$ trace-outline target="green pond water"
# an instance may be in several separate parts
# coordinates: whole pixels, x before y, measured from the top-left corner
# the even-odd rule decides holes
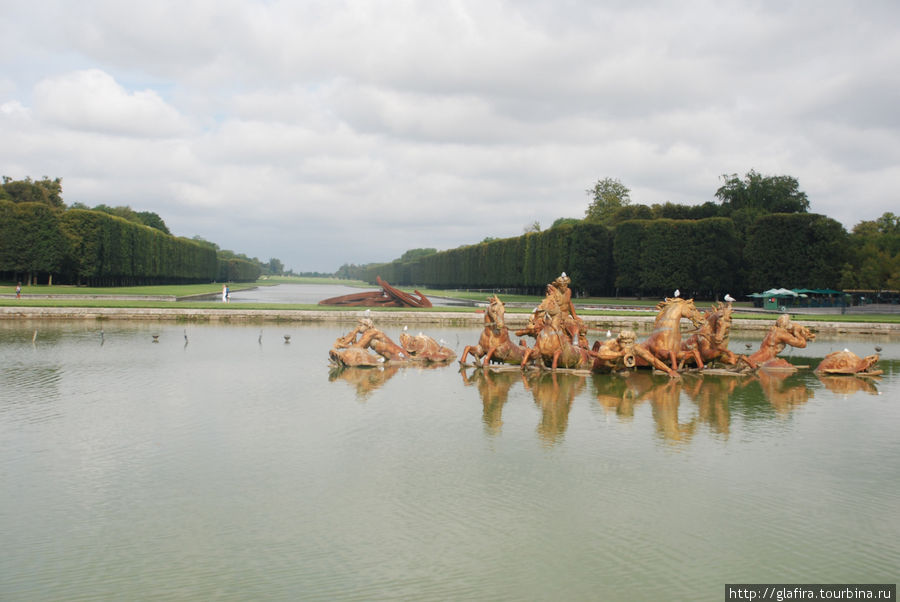
[[[810,370],[742,377],[686,375],[680,382],[641,371],[624,376],[489,372],[452,365],[332,371],[326,353],[348,326],[248,326],[16,321],[0,324],[0,536],[0,600],[254,600],[723,600],[726,583],[896,583],[900,555],[900,342],[886,339],[822,336],[808,348],[782,354],[797,365],[814,367],[828,352],[846,348],[862,356],[881,346],[881,378],[818,377]],[[426,333],[458,350],[479,340],[477,329],[427,328]],[[731,349],[757,348],[760,339],[732,337]],[[396,340],[400,329],[384,328]]]

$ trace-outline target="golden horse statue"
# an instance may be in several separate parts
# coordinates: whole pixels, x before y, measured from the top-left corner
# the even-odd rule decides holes
[[[658,312],[651,335],[641,344],[646,348],[657,358],[664,362],[670,363],[673,370],[677,370],[682,341],[681,337],[680,324],[682,318],[688,318],[698,330],[704,323],[704,316],[695,306],[692,299],[685,299],[678,297],[673,298],[667,298],[656,306]]]
[[[732,366],[737,364],[739,356],[728,349],[732,319],[733,307],[729,304],[718,303],[704,314],[704,322],[697,331],[682,342],[679,355],[680,361],[679,369],[692,361],[695,366],[702,370],[705,363],[716,361]]]
[[[526,328],[516,331],[517,336],[531,336],[535,338],[535,345],[528,350],[521,363],[523,369],[529,360],[536,359],[539,367],[549,366],[553,370],[560,368],[591,370],[595,357],[593,350],[581,346],[572,340],[577,338],[577,329],[569,329],[565,323],[560,323],[559,317],[539,308],[532,315]]]
[[[458,363],[463,364],[470,353],[475,357],[476,362],[483,357],[483,366],[487,366],[493,360],[497,362],[516,365],[520,364],[525,356],[526,350],[523,346],[513,343],[509,336],[509,332],[505,322],[505,306],[497,296],[493,295],[488,299],[489,304],[484,316],[484,327],[477,346],[465,346]]]

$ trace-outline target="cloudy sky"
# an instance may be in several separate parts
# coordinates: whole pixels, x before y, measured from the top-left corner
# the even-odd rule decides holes
[[[630,188],[634,203],[699,203],[712,200],[724,174],[791,175],[808,195],[812,211],[839,219],[846,227],[900,208],[900,2],[886,1],[688,1],[323,0],[160,0],[137,2],[114,0],[0,0],[0,175],[62,178],[66,203],[121,205],[160,214],[175,235],[201,237],[263,261],[275,256],[295,271],[334,271],[343,264],[390,261],[413,247],[451,248],[493,237],[517,236],[536,220],[545,229],[558,217],[582,217],[590,199],[584,192],[602,177],[617,178]]]

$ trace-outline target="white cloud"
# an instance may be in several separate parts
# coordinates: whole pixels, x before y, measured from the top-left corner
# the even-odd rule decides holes
[[[152,138],[159,137],[169,137],[189,133],[188,123],[174,108],[170,106],[153,90],[127,91],[108,74],[98,69],[89,69],[43,80],[36,85],[34,91],[34,106],[39,118],[49,123],[70,129],[103,134]]]
[[[603,176],[617,177],[630,187],[635,203],[712,201],[722,174],[757,172],[796,176],[816,211],[836,217],[847,226],[894,209],[900,143],[897,118],[900,8],[891,2],[798,4],[691,1],[683,3],[457,1],[433,3],[360,0],[305,2],[236,0],[134,4],[100,0],[42,6],[58,17],[48,21],[38,9],[17,5],[0,27],[13,52],[0,54],[0,132],[0,162],[10,177],[62,177],[67,202],[123,204],[160,213],[176,234],[198,235],[250,256],[279,257],[289,268],[331,271],[343,263],[390,260],[415,247],[450,248],[492,236],[514,236],[535,219],[546,227],[559,217],[581,217],[589,201],[584,191]]]

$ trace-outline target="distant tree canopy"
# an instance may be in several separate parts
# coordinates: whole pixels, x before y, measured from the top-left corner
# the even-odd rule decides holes
[[[715,194],[728,214],[747,209],[767,213],[805,213],[810,208],[806,193],[800,191],[798,181],[790,176],[764,176],[751,169],[742,180],[735,174],[721,176],[726,183],[718,189]]]
[[[589,221],[605,223],[614,215],[617,210],[627,206],[631,203],[630,194],[630,189],[617,179],[606,177],[596,182],[592,188],[585,191],[592,199],[585,213],[585,218]]]
[[[862,221],[854,227],[850,236],[850,247],[848,260],[841,268],[841,285],[844,289],[881,290],[900,290],[900,216],[887,212],[875,220]]]
[[[581,220],[577,218],[561,218],[557,218],[551,225],[551,228],[554,228],[567,225],[574,225],[580,222]],[[482,242],[488,242],[486,240]]]
[[[110,207],[104,204],[97,205],[92,208],[88,207],[82,203],[76,202],[70,207],[73,209],[88,209],[105,213],[116,216],[131,222],[148,226],[161,231],[167,234],[171,233],[162,218],[157,213],[146,211],[137,212],[129,206],[122,206]]]
[[[62,178],[51,180],[45,176],[40,180],[32,180],[29,176],[22,180],[14,180],[7,176],[3,176],[0,186],[0,200],[8,200],[16,203],[25,202],[33,202],[42,203],[57,208],[65,208],[62,198]]]
[[[402,262],[409,261],[413,261],[429,255],[431,255],[437,252],[437,249],[433,248],[420,248],[416,249],[412,249],[405,252],[398,260]]]

